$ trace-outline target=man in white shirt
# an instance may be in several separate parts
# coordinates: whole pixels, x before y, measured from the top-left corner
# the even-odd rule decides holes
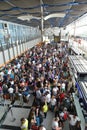
[[[69,126],[70,130],[75,130],[75,128],[77,121],[81,120],[75,115],[69,115]]]
[[[57,102],[55,97],[53,95],[50,102],[51,108],[52,113],[53,112]]]
[[[54,86],[52,92],[55,97],[57,94],[58,88],[56,85],[55,88]]]
[[[21,65],[18,61],[17,68],[20,69]]]
[[[57,130],[55,129],[59,126],[58,122],[58,119],[56,117],[52,122],[52,130]]]
[[[61,127],[59,127],[59,122],[58,124],[59,118],[57,117],[55,117],[52,122],[52,130],[61,130]]]
[[[48,91],[46,94],[46,102],[49,104],[51,100],[51,95]]]
[[[8,89],[8,91],[10,96],[10,100],[13,101],[14,95],[14,89],[10,86]]]

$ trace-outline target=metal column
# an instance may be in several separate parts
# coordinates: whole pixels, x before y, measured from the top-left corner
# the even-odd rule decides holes
[[[9,60],[11,60],[10,51],[10,43],[7,41],[6,40],[7,48],[8,52]]]
[[[11,37],[11,42],[10,46],[12,47],[13,55],[13,60],[15,57],[14,46],[12,43],[12,39]]]
[[[44,28],[43,23],[44,23],[43,14],[43,2],[44,1],[40,0],[41,8],[41,39],[43,42],[43,32]]]
[[[2,54],[3,56],[4,64],[6,64],[6,61],[4,52],[2,44],[2,42],[0,41]]]

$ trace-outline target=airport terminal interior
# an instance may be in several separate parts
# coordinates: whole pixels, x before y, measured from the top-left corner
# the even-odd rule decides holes
[[[21,0],[0,0],[0,130],[87,130],[87,1],[85,0]]]

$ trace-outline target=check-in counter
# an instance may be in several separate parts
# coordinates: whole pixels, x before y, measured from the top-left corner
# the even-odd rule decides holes
[[[87,74],[87,60],[84,59],[83,56],[75,56],[71,55],[70,57],[69,55],[70,66],[72,69],[73,74],[75,78],[75,79],[80,80],[80,79],[85,78],[85,77]],[[83,79],[83,80],[84,80],[85,79]]]
[[[82,100],[84,104],[84,108],[87,112],[87,81],[78,81],[76,84],[77,90],[78,88],[79,95]]]
[[[85,55],[84,51],[83,51],[79,48],[74,47],[73,45],[71,48],[71,54],[74,55],[83,55],[81,56]]]
[[[86,120],[87,118],[87,60],[83,58],[85,57],[81,56],[75,55],[70,55],[69,58],[70,65],[69,65],[73,74],[73,76],[75,80],[75,85],[77,89],[78,95],[78,102],[79,102],[78,104],[80,104],[79,108],[77,107],[77,102],[74,96],[74,100],[76,104],[76,106],[75,104],[78,115],[81,115],[81,118],[83,113],[83,115],[84,119],[83,119],[82,120],[82,124],[83,124],[85,119],[85,122],[86,125],[86,121],[85,118]],[[85,125],[82,125],[82,128],[83,126]],[[80,114],[81,112],[82,114]]]
[[[80,104],[80,107],[78,108],[77,106],[76,107],[77,107],[77,113],[80,115],[81,114],[82,115],[83,114],[83,116],[81,116],[83,118],[84,117],[84,119],[82,119],[82,122],[84,123],[85,120],[85,126],[87,126],[87,81],[78,81],[78,82],[76,82],[76,87],[78,91],[78,94],[79,94],[79,104]],[[80,108],[81,110],[79,110]],[[80,111],[80,112],[79,111]],[[80,113],[80,114],[79,113]],[[81,113],[82,113],[82,114]]]
[[[81,96],[84,98],[84,101],[87,105],[87,61],[81,56],[69,56],[70,66],[72,68],[72,72],[75,79],[77,88],[80,95]]]

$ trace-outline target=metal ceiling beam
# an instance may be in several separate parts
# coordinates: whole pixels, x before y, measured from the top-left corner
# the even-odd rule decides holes
[[[72,1],[74,2],[69,2],[69,6],[70,6],[67,11],[65,17],[60,21],[59,26],[60,27],[62,27],[64,23],[64,21],[71,15],[69,14],[72,7],[72,3],[74,3],[74,6],[76,2],[75,1],[75,0]]]

